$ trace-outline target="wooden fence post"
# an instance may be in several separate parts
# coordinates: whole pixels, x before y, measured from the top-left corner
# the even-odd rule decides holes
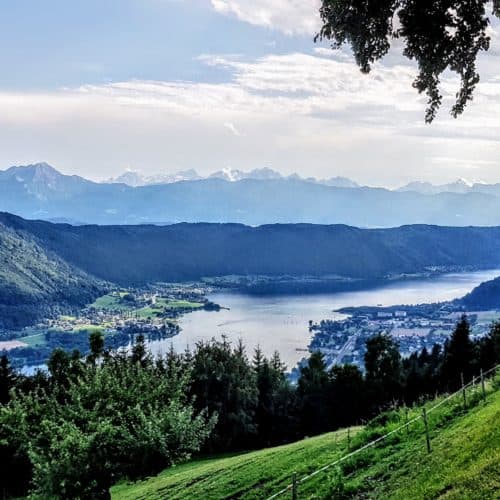
[[[349,426],[347,433],[347,447],[349,452],[350,452],[351,446],[350,429],[350,427]]]
[[[431,453],[431,448],[429,431],[428,424],[427,415],[425,407],[423,407],[423,417],[425,429],[426,437],[426,441],[427,449],[428,453]]]
[[[462,371],[461,373],[461,381],[462,387],[463,401],[464,411],[466,411],[466,394],[464,380],[464,376]]]
[[[481,368],[480,374],[481,382],[482,396],[484,401],[486,401],[486,397],[485,384],[484,380],[483,369]]]
[[[409,434],[409,427],[408,423],[409,419],[408,416],[409,412],[408,407],[405,406],[405,421],[406,431],[407,437]]]
[[[297,474],[295,473],[293,473],[292,484],[292,500],[297,500],[298,496],[297,487]]]

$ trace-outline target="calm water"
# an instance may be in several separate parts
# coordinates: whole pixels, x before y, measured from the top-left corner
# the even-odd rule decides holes
[[[149,346],[153,353],[164,353],[173,345],[175,350],[182,351],[188,346],[193,347],[196,342],[226,335],[233,342],[242,339],[247,347],[249,355],[258,344],[266,355],[271,355],[275,350],[279,351],[284,362],[291,368],[305,355],[310,338],[308,327],[309,320],[316,321],[323,319],[342,319],[342,315],[332,311],[346,306],[414,304],[443,301],[461,297],[482,282],[492,279],[500,275],[500,270],[490,270],[477,272],[448,274],[425,280],[410,280],[390,282],[385,285],[367,290],[314,295],[268,296],[260,297],[236,293],[218,293],[211,295],[209,299],[229,309],[218,312],[197,311],[186,315],[180,320],[182,332],[174,338],[150,342]]]

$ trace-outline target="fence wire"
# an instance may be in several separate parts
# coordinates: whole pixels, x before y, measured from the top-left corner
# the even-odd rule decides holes
[[[423,415],[418,415],[402,425],[355,450],[340,458],[318,469],[296,481],[297,486],[305,482],[320,473],[334,466],[339,464],[386,439],[390,436],[406,428],[416,422],[423,419]],[[481,380],[481,377],[473,377],[473,379],[468,383],[462,386],[460,389],[449,395],[430,408],[425,410],[428,414],[435,410],[453,398],[460,394],[469,387],[474,385],[476,381]],[[267,500],[272,500],[293,489],[294,485],[291,483],[278,492],[267,498]],[[500,364],[482,373],[483,378],[484,377],[500,368]]]

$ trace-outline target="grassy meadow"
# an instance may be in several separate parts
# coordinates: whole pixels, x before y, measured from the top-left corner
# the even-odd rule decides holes
[[[379,444],[360,453],[300,484],[298,488],[299,498],[424,499],[436,498],[457,499],[485,499],[498,498],[500,484],[500,393],[489,383],[487,403],[482,402],[479,387],[467,392],[469,408],[464,412],[461,398],[457,397],[428,414],[432,449],[431,455],[427,453],[422,419],[412,424],[408,430],[401,430]],[[397,427],[406,421],[406,413],[403,409],[386,414],[365,427],[351,428],[349,447],[346,429],[303,440],[292,444],[237,455],[197,459],[168,469],[156,477],[133,484],[121,483],[112,489],[112,498],[117,500],[160,499],[221,499],[226,498],[265,499],[291,482],[292,474],[296,473],[299,479],[348,453],[348,447],[355,449]],[[408,419],[421,415],[422,407],[409,409]],[[428,409],[435,404],[438,400],[425,404]],[[288,491],[282,498],[291,498]]]

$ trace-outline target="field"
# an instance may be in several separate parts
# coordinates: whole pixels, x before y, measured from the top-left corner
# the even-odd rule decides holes
[[[163,300],[163,304],[167,307],[171,309],[196,309],[200,308],[204,305],[198,302],[193,302],[185,300],[170,300],[159,299],[158,302],[161,302]]]
[[[94,303],[89,306],[99,310],[118,310],[123,311],[132,310],[133,307],[121,301],[124,294],[122,293],[114,293],[105,295],[96,299]]]
[[[45,333],[38,333],[36,334],[35,334],[19,338],[17,340],[31,347],[41,346],[42,345],[46,345],[47,343],[45,335]]]
[[[90,306],[98,310],[109,311],[119,311],[123,312],[128,311],[135,315],[139,318],[144,319],[154,316],[161,313],[166,310],[197,309],[203,307],[202,303],[186,301],[187,300],[171,300],[163,298],[157,298],[154,305],[142,307],[137,307],[133,302],[129,304],[122,299],[127,294],[124,292],[114,293],[108,294],[99,298]]]
[[[191,302],[176,300],[158,299],[155,305],[145,307],[134,310],[133,312],[137,317],[142,319],[151,318],[161,314],[167,310],[176,310],[185,309],[192,310],[201,308],[203,304]]]
[[[478,390],[468,393],[469,407],[466,413],[462,408],[460,398],[455,398],[429,414],[432,453],[427,453],[422,420],[415,422],[408,431],[402,429],[375,447],[363,451],[338,465],[316,475],[298,486],[298,498],[428,499],[432,498],[463,499],[483,499],[500,498],[500,393],[490,387],[486,405],[481,401]],[[196,460],[168,469],[155,478],[133,484],[122,483],[112,489],[112,499],[217,499],[228,498],[265,499],[290,483],[294,471],[299,479],[348,453],[347,430],[340,431],[304,440],[288,445],[232,456]],[[383,426],[373,423],[366,427],[351,429],[351,449],[355,449],[404,423],[406,416],[402,410],[388,414],[388,422]],[[409,414],[409,419],[421,415],[421,408],[413,408]],[[279,498],[290,498],[292,493],[288,492]],[[437,402],[427,403],[428,408]]]

